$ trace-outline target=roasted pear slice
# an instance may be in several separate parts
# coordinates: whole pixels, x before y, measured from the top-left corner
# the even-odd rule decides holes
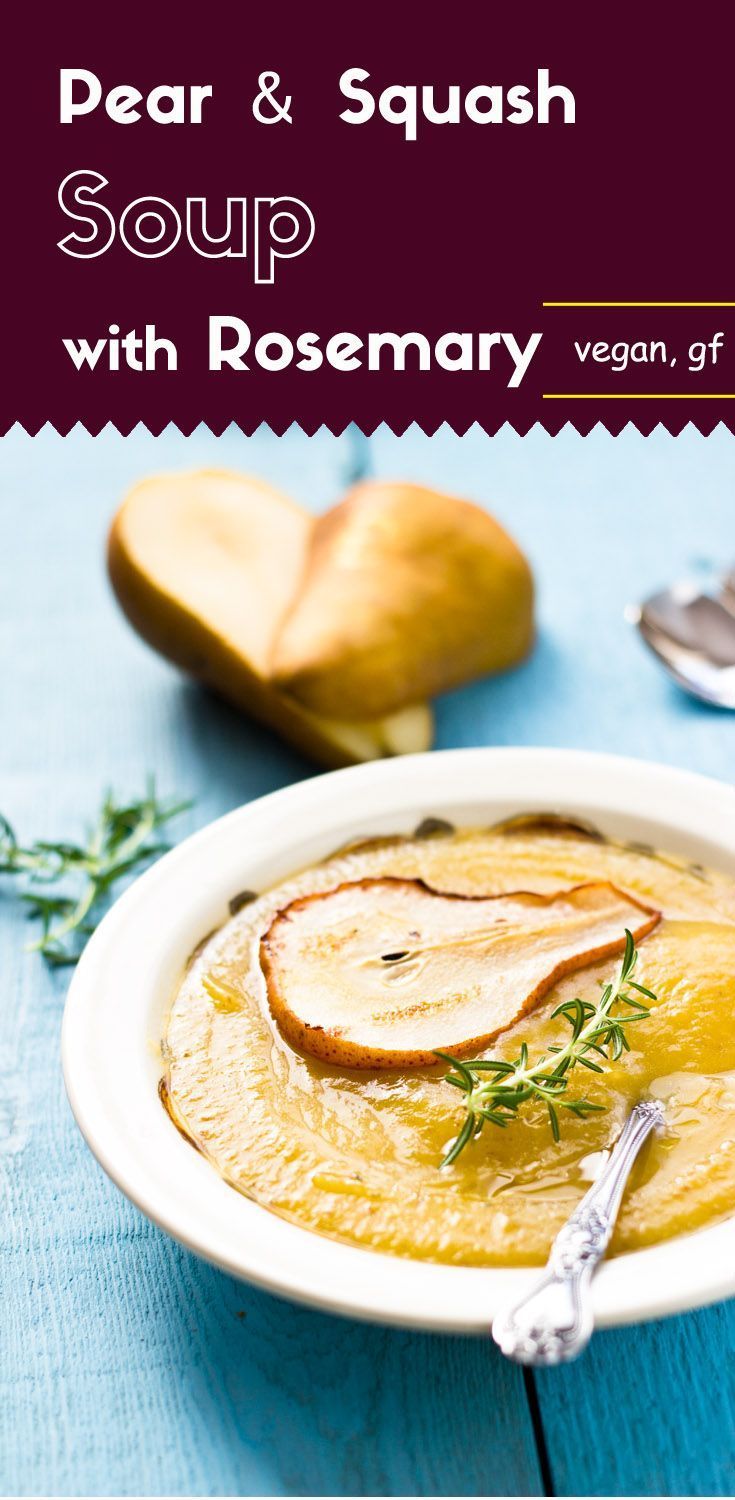
[[[314,520],[278,491],[256,479],[222,470],[152,477],[134,487],[113,520],[107,556],[112,584],[125,614],[145,640],[174,663],[262,721],[319,763],[333,766],[430,748],[433,735],[432,711],[411,694],[411,706],[369,723],[364,708],[347,724],[340,709],[332,720],[311,712],[269,681],[269,668],[277,628],[301,578]]]
[[[480,1050],[537,1003],[562,975],[623,951],[627,927],[638,942],[658,924],[661,914],[606,882],[588,883],[547,896],[525,891],[477,898],[439,892],[419,880],[382,878],[346,883],[331,892],[297,899],[277,915],[261,942],[260,954],[271,1010],[287,1039],[295,1046],[333,1064],[361,1068],[405,1067],[432,1064],[437,1049],[460,1054]]]
[[[344,716],[389,714],[406,703],[434,696],[477,676],[511,667],[527,654],[533,639],[533,583],[529,564],[513,540],[484,510],[468,502],[410,484],[365,482],[352,489],[341,503],[316,520],[300,589],[284,618],[274,646],[273,675],[283,688],[314,712]]]

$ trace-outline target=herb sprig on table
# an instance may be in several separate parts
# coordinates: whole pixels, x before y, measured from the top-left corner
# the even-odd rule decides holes
[[[516,1060],[487,1059],[461,1060],[441,1051],[435,1054],[452,1065],[444,1080],[462,1092],[467,1114],[461,1129],[440,1165],[451,1165],[469,1143],[480,1134],[486,1122],[504,1128],[517,1116],[520,1107],[530,1100],[542,1101],[546,1106],[554,1139],[560,1140],[559,1110],[565,1110],[581,1118],[606,1108],[583,1097],[566,1098],[570,1072],[578,1066],[602,1074],[605,1062],[616,1061],[630,1049],[626,1031],[631,1024],[644,1020],[650,1012],[639,996],[655,1002],[657,996],[633,979],[638,953],[632,934],[626,929],[626,944],[618,975],[603,985],[597,1004],[577,998],[560,1004],[551,1017],[563,1016],[572,1029],[566,1043],[551,1046],[532,1064],[527,1044],[523,1042]]]
[[[84,843],[38,841],[27,846],[20,844],[10,823],[0,813],[0,874],[26,878],[28,887],[19,898],[28,905],[29,916],[41,922],[40,936],[28,946],[30,951],[39,951],[51,966],[71,965],[77,961],[89,936],[95,929],[115,884],[138,870],[169,847],[159,836],[161,829],[190,806],[189,802],[162,801],[156,797],[154,782],[150,781],[143,798],[128,803],[118,802],[110,791],[105,796],[95,823]]]

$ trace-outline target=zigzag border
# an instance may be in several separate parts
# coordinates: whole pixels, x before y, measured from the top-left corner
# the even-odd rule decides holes
[[[670,423],[660,421],[640,422],[629,419],[608,423],[599,419],[581,423],[568,419],[547,423],[538,419],[524,425],[505,420],[492,425],[476,420],[457,425],[449,421],[426,425],[415,419],[399,424],[383,421],[363,426],[354,420],[333,428],[329,423],[309,424],[294,420],[282,424],[263,421],[248,424],[233,419],[219,424],[204,420],[183,424],[173,419],[151,424],[142,420],[121,424],[111,421],[91,425],[79,420],[66,424],[25,422],[19,418],[0,424],[0,439],[21,432],[31,439],[50,431],[63,438],[82,431],[94,439],[110,431],[125,439],[141,430],[156,439],[172,428],[185,438],[206,428],[215,439],[234,429],[247,438],[264,431],[281,438],[297,429],[307,439],[326,432],[336,438],[357,430],[365,439],[386,430],[398,438],[415,429],[429,438],[449,432],[460,439],[477,430],[490,438],[510,432],[520,439],[538,431],[551,439],[571,431],[578,437],[587,437],[600,430],[612,438],[634,433],[639,437],[648,438],[661,433],[674,439],[690,429],[702,438],[710,437],[720,429],[735,437],[735,416],[732,422],[718,418],[708,422],[689,418]]]

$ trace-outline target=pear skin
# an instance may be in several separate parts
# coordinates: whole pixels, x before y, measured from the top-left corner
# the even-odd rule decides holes
[[[285,614],[273,648],[272,673],[279,686],[312,711],[327,715],[380,717],[408,703],[435,696],[473,678],[513,666],[525,657],[533,642],[533,581],[530,567],[517,545],[495,520],[474,504],[406,483],[364,482],[353,488],[341,503],[315,521],[301,585]]]
[[[624,951],[627,927],[638,943],[660,922],[661,913],[606,881],[591,882],[549,895],[525,891],[474,897],[436,890],[418,878],[381,877],[342,884],[332,891],[298,898],[278,913],[260,943],[260,959],[271,1010],[289,1043],[336,1066],[383,1068],[432,1065],[438,1049],[460,1055],[480,1051],[535,1006],[562,976]]]
[[[364,711],[347,724],[339,711],[333,722],[303,707],[268,680],[276,631],[302,576],[313,527],[313,519],[273,487],[248,476],[215,470],[152,477],[138,484],[126,498],[113,520],[108,543],[108,570],[119,603],[134,628],[157,652],[275,731],[309,757],[329,768],[432,746],[433,726],[430,708],[420,702],[371,724]]]

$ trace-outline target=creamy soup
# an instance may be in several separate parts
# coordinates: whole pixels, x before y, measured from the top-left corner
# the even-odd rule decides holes
[[[587,1188],[618,1135],[630,1106],[643,1095],[665,1101],[667,1129],[647,1143],[631,1176],[612,1243],[612,1253],[637,1248],[721,1219],[735,1207],[735,884],[725,876],[645,849],[604,842],[572,828],[543,821],[515,823],[494,831],[439,829],[415,838],[372,841],[339,854],[246,904],[197,951],[173,1001],[163,1044],[165,1070],[161,1094],[175,1123],[233,1188],[300,1226],[351,1244],[402,1256],[466,1266],[542,1263],[552,1238]],[[504,1131],[489,1124],[448,1169],[439,1166],[465,1118],[461,1096],[444,1081],[445,1066],[347,1069],[305,1054],[288,1043],[271,1013],[260,962],[260,940],[280,912],[297,898],[333,890],[346,882],[380,877],[422,878],[435,891],[480,897],[520,891],[547,894],[602,880],[663,913],[660,924],[641,941],[636,978],[657,995],[650,1016],[629,1031],[631,1051],[598,1075],[577,1067],[567,1088],[605,1107],[582,1120],[564,1112],[559,1143],[554,1142],[544,1104],[528,1101]],[[618,961],[607,957],[561,979],[481,1055],[513,1059],[524,1041],[532,1058],[570,1035],[565,1022],[550,1015],[567,998],[598,999],[601,981],[613,976]]]

